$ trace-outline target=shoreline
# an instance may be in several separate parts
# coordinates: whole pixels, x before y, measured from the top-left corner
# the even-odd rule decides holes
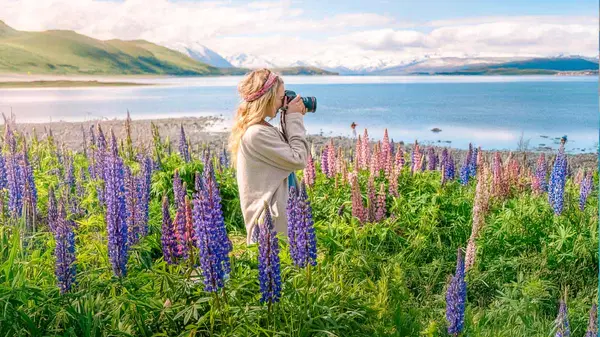
[[[163,141],[169,140],[173,149],[177,152],[181,124],[184,127],[188,141],[192,144],[192,150],[198,152],[201,147],[207,146],[214,151],[222,151],[227,145],[229,134],[225,119],[217,116],[200,116],[198,117],[184,117],[137,119],[131,119],[131,135],[134,145],[150,148],[153,141],[151,129],[152,124],[156,125]],[[93,125],[100,124],[103,130],[107,135],[112,129],[116,136],[122,139],[125,137],[125,119],[113,119],[109,120],[94,120],[75,122],[58,121],[54,122],[26,123],[16,123],[17,129],[31,136],[35,132],[39,140],[45,138],[51,129],[54,138],[57,142],[72,150],[81,151],[83,144],[82,127],[85,132],[87,143],[90,139],[89,128]],[[307,139],[314,154],[319,155],[322,147],[332,139],[335,147],[340,147],[347,153],[354,151],[356,139],[345,136],[328,136],[316,134],[308,134]],[[545,153],[547,161],[556,154],[556,150],[546,151],[540,151],[530,148],[522,152],[481,148],[491,161],[492,154],[497,151],[505,158],[509,152],[519,156],[530,167],[534,167],[540,153]],[[567,153],[571,165],[576,168],[583,167],[596,170],[598,166],[598,157],[597,153],[588,152],[571,154]],[[468,150],[449,146],[441,146],[433,144],[421,143],[423,151],[432,146],[438,154],[444,148],[448,148],[459,165]],[[413,143],[398,143],[406,150],[412,149]],[[380,140],[371,138],[371,145]],[[4,124],[0,118],[0,127]]]
[[[25,88],[69,88],[92,87],[114,87],[137,86],[150,86],[155,85],[150,83],[120,82],[104,82],[96,80],[89,80],[85,81],[81,80],[34,80],[32,81],[0,81],[0,89]]]

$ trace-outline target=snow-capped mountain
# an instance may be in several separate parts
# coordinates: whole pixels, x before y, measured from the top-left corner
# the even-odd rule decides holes
[[[189,43],[178,42],[176,43],[169,44],[165,47],[179,51],[198,61],[209,64],[209,65],[220,68],[229,68],[234,66],[220,55],[214,51],[201,44],[197,42]]]
[[[240,53],[226,56],[226,60],[235,67],[255,69],[257,68],[261,68],[265,67],[270,68],[275,68],[279,66],[272,61],[273,60],[268,60],[264,58],[252,54]]]

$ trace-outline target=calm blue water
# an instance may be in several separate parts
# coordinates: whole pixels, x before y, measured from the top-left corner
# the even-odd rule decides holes
[[[309,133],[315,134],[352,136],[350,124],[356,121],[359,134],[367,127],[372,138],[380,138],[385,127],[394,141],[412,142],[416,139],[423,143],[440,143],[463,148],[470,142],[485,149],[515,149],[522,132],[532,148],[542,143],[557,149],[555,138],[568,134],[567,149],[574,152],[591,152],[596,150],[599,136],[598,80],[594,77],[555,77],[551,76],[517,77],[289,77],[284,77],[287,87],[305,96],[317,96],[318,108],[317,114],[306,114],[305,123]],[[167,78],[142,80],[160,85],[149,87],[66,89],[0,89],[0,111],[8,112],[11,107],[19,122],[77,121],[104,118],[123,118],[128,108],[133,119],[212,115],[221,115],[227,120],[219,129],[229,126],[238,100],[236,89],[239,77],[215,78]],[[439,128],[443,131],[435,134],[429,130]]]

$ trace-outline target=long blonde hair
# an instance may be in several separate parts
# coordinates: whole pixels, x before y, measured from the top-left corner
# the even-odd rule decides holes
[[[240,142],[243,135],[249,126],[259,123],[268,115],[268,112],[275,109],[277,102],[277,93],[281,85],[283,85],[283,81],[279,75],[273,86],[262,96],[254,101],[248,102],[242,99],[245,97],[260,90],[272,72],[268,69],[264,68],[255,70],[246,75],[244,79],[238,84],[238,91],[242,98],[237,110],[234,122],[229,139],[229,150],[232,158],[231,163],[235,168],[237,161],[237,154]]]

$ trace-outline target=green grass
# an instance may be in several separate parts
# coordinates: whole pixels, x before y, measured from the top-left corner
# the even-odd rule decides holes
[[[77,201],[86,211],[86,216],[76,217],[77,284],[71,293],[60,297],[54,274],[53,239],[44,222],[48,186],[58,186],[63,167],[57,162],[56,145],[47,140],[31,144],[30,155],[39,192],[40,230],[35,233],[23,232],[17,224],[0,224],[0,336],[446,336],[445,291],[448,276],[454,272],[457,248],[465,246],[470,234],[475,185],[461,186],[456,180],[441,187],[439,172],[426,172],[413,175],[405,167],[399,178],[399,198],[387,197],[388,214],[395,216],[379,223],[361,225],[351,217],[350,187],[319,173],[316,184],[309,192],[314,214],[318,243],[318,265],[312,269],[310,289],[306,272],[293,267],[285,241],[281,240],[282,278],[282,299],[271,315],[260,302],[256,246],[246,247],[234,172],[228,169],[217,172],[226,224],[234,246],[231,275],[226,283],[227,304],[221,303],[218,311],[214,300],[195,279],[185,276],[191,271],[187,265],[168,266],[162,259],[160,236],[162,194],[172,195],[172,174],[177,167],[184,181],[191,187],[194,172],[203,168],[199,159],[186,164],[178,154],[172,153],[162,144],[155,145],[161,154],[162,169],[153,174],[149,222],[151,233],[132,249],[128,264],[128,276],[122,279],[113,278],[108,259],[104,212],[96,198],[97,181],[85,180],[86,195]],[[479,239],[476,264],[467,274],[467,304],[464,336],[551,336],[561,290],[568,285],[568,302],[572,336],[582,336],[585,331],[588,311],[597,294],[598,197],[594,191],[582,213],[577,206],[578,190],[570,178],[566,186],[565,212],[555,217],[545,197],[515,190],[507,200],[493,200]],[[87,166],[87,161],[81,153],[74,158],[77,168]],[[359,179],[364,192],[369,172],[361,172]],[[135,171],[138,165],[130,162]]]

